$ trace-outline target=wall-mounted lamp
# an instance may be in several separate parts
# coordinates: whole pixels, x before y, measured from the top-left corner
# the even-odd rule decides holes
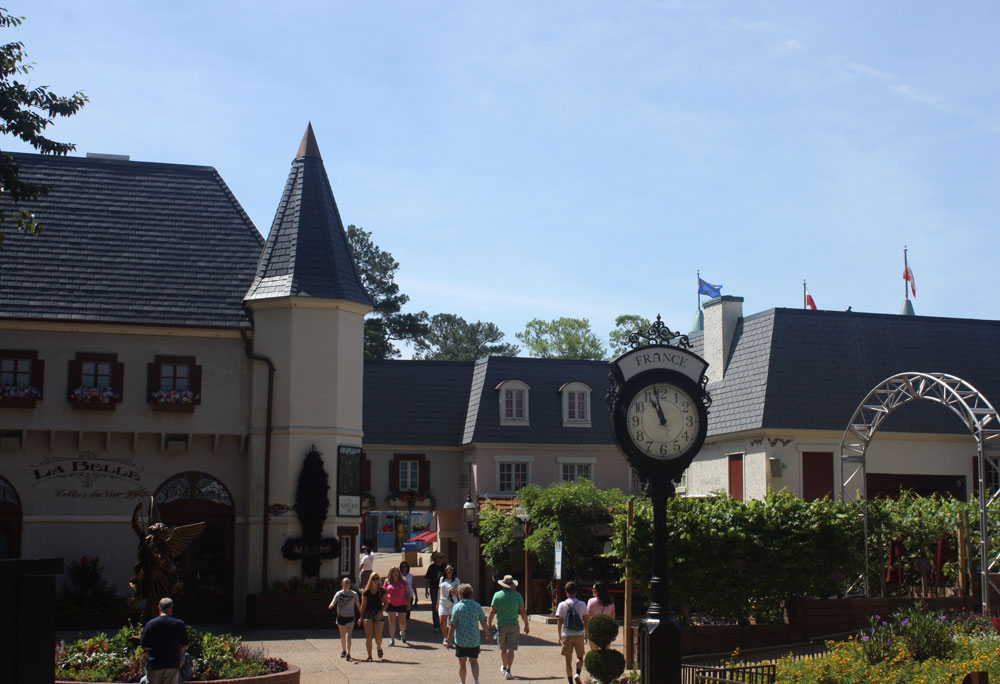
[[[478,537],[479,533],[479,509],[478,504],[471,499],[471,493],[469,493],[466,501],[463,505],[463,510],[470,535],[471,534]]]

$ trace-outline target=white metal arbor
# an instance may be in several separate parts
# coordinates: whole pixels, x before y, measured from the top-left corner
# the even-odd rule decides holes
[[[990,612],[989,586],[1000,591],[1000,553],[991,553],[988,549],[997,549],[1000,542],[1000,421],[996,410],[978,390],[962,379],[952,375],[940,373],[905,372],[890,377],[878,384],[860,404],[846,429],[840,446],[841,496],[842,501],[862,500],[863,522],[865,538],[865,594],[869,595],[866,463],[867,449],[878,428],[894,410],[914,400],[929,400],[947,407],[965,423],[976,442],[978,454],[979,509],[982,612],[986,614]]]

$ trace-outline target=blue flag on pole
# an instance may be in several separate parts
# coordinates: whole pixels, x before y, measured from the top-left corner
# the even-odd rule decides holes
[[[721,291],[722,285],[714,285],[704,280],[699,277],[699,289],[698,291],[699,295],[705,295],[714,298],[721,296]]]

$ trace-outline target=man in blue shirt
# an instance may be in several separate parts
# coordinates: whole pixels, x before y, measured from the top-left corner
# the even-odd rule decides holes
[[[472,599],[473,589],[470,584],[461,584],[457,590],[461,601],[453,607],[449,628],[448,645],[454,645],[459,664],[459,674],[461,682],[465,684],[467,660],[471,660],[471,667],[474,684],[479,684],[479,669],[478,658],[480,650],[480,626],[485,633],[487,642],[492,641],[487,625],[486,617],[480,604]]]
[[[158,604],[159,616],[149,621],[142,630],[141,645],[147,651],[147,679],[150,684],[179,684],[179,670],[183,661],[184,653],[188,648],[188,640],[185,623],[173,617],[173,601],[169,598],[162,598]]]

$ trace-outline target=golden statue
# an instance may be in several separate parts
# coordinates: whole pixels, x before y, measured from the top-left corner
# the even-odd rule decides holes
[[[144,621],[151,619],[157,615],[157,606],[160,599],[183,594],[183,587],[174,562],[203,530],[207,523],[203,522],[169,528],[162,522],[155,500],[151,495],[148,502],[148,513],[143,521],[143,500],[137,503],[132,516],[132,527],[139,539],[138,550],[138,559],[134,567],[134,574],[129,584],[133,593],[128,601],[130,606],[142,611]]]

